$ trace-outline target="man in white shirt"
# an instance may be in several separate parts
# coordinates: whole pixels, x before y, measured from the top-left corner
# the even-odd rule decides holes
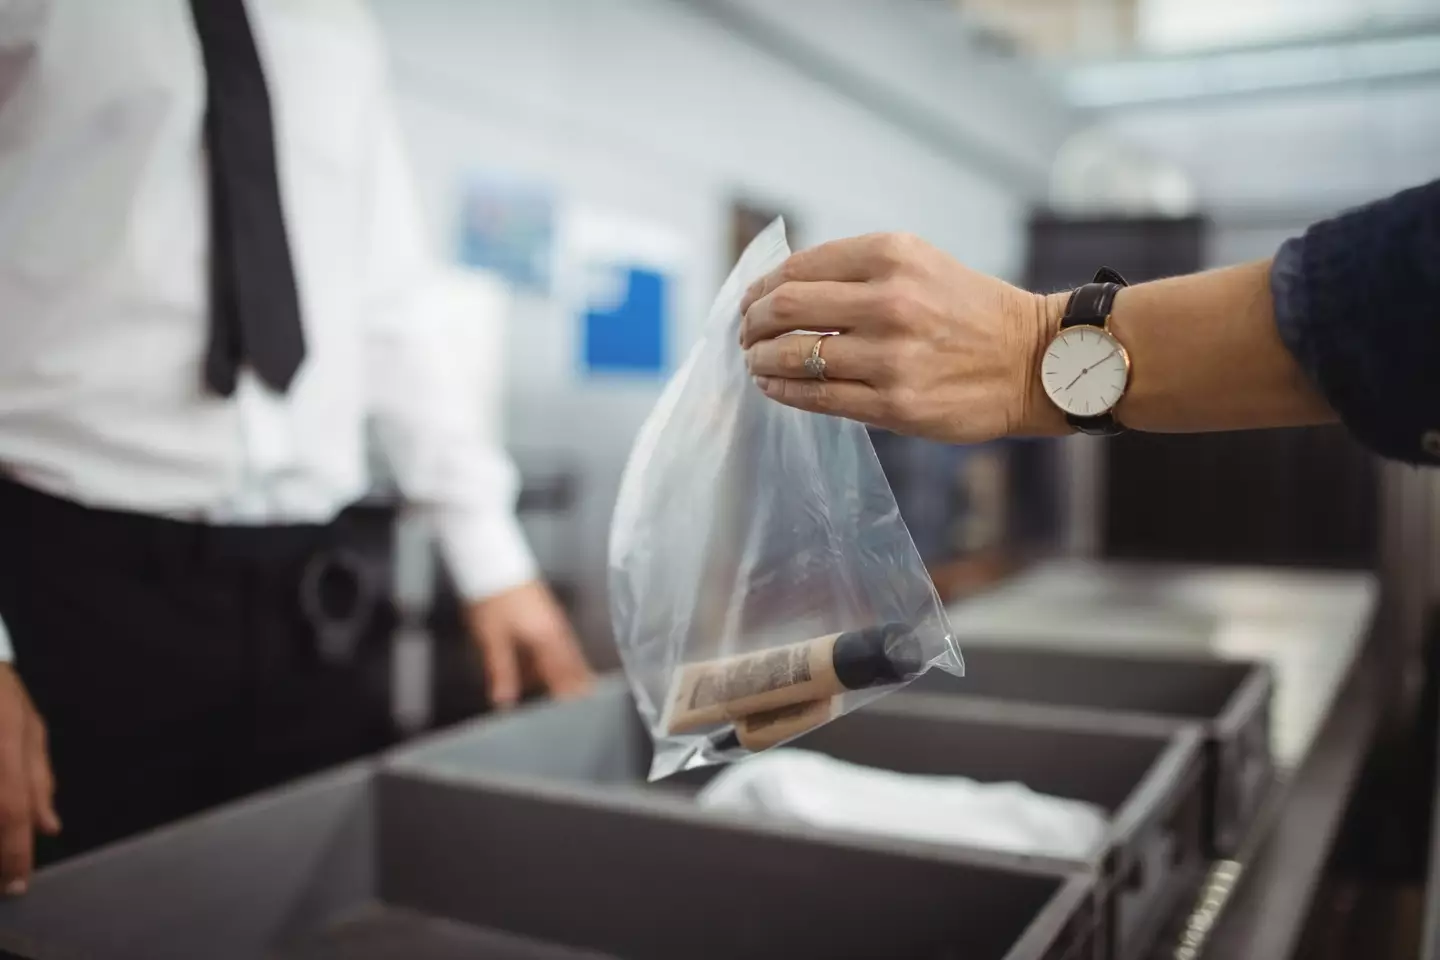
[[[327,546],[332,518],[367,489],[365,427],[373,422],[407,500],[430,514],[485,657],[491,700],[507,705],[530,683],[561,696],[583,691],[590,675],[563,615],[543,584],[512,512],[515,474],[450,359],[442,288],[427,250],[388,92],[382,43],[360,0],[15,0],[0,6],[0,655],[14,663],[0,667],[0,891],[22,893],[32,864],[32,831],[60,833],[68,851],[91,846],[383,744],[385,721],[360,705],[353,675],[316,654],[314,631],[299,610],[298,585],[307,563]]]

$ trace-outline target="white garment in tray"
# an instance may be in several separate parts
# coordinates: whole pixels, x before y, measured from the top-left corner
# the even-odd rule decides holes
[[[967,778],[903,774],[851,764],[814,752],[790,748],[767,751],[726,768],[700,792],[697,803],[706,808],[795,819],[822,827],[898,837],[924,842],[969,845],[1014,853],[1086,859],[1102,843],[1108,824],[1106,813],[1092,804],[1040,794],[1019,783],[981,783]]]

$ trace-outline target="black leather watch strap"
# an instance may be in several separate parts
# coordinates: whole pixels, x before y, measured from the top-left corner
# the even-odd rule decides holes
[[[1079,287],[1072,292],[1061,320],[1060,329],[1081,325],[1104,327],[1110,314],[1115,296],[1127,283],[1118,272],[1108,267],[1100,267],[1092,282]],[[1067,423],[1076,430],[1090,435],[1105,436],[1118,434],[1125,429],[1109,411],[1093,416],[1080,416],[1066,413]]]

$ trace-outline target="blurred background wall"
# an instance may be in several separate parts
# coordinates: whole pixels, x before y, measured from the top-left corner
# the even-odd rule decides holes
[[[1432,0],[792,0],[373,0],[392,53],[404,124],[439,250],[458,258],[467,193],[479,181],[537,194],[552,225],[546,283],[519,286],[504,343],[504,427],[529,483],[527,520],[547,571],[562,585],[598,661],[609,662],[603,568],[610,507],[630,440],[676,361],[684,354],[734,256],[737,205],[787,216],[797,246],[873,230],[913,230],[980,270],[1049,289],[1086,278],[1036,273],[1037,221],[1190,220],[1198,253],[1177,259],[1166,273],[1263,256],[1314,218],[1440,174],[1440,10]],[[994,456],[891,446],[892,483],[910,492],[910,509],[945,516],[944,560],[1017,536],[1026,518],[1049,517],[1050,529],[1025,534],[1058,549],[1105,553],[1105,492],[1117,482],[1104,446],[1009,447]],[[1314,526],[1350,496],[1361,541],[1373,534],[1374,549],[1328,545],[1327,562],[1403,566],[1433,548],[1428,504],[1440,496],[1429,477],[1383,470],[1361,453],[1307,437],[1196,454],[1257,476],[1335,474],[1309,509],[1286,521],[1292,531]],[[664,268],[665,336],[658,365],[619,371],[590,366],[581,323],[589,257],[597,245]],[[1226,558],[1284,562],[1286,544]],[[1148,483],[1142,469],[1128,466],[1131,486]],[[1010,522],[963,515],[984,509]]]
[[[376,0],[393,57],[405,124],[439,249],[455,251],[461,193],[471,177],[502,176],[537,185],[552,195],[563,249],[566,215],[588,212],[669,236],[679,262],[670,303],[673,335],[665,370],[653,376],[588,376],[579,368],[573,302],[558,289],[543,297],[519,292],[508,339],[507,429],[516,453],[529,472],[573,471],[578,477],[567,529],[537,542],[553,575],[575,581],[577,614],[588,636],[604,636],[608,620],[602,575],[609,512],[629,443],[674,361],[684,354],[730,264],[730,207],[737,199],[774,207],[790,216],[794,241],[803,244],[874,230],[908,230],[923,235],[978,268],[1016,278],[1023,264],[1027,214],[1044,193],[1050,159],[1077,119],[1051,86],[1020,63],[978,50],[954,11],[929,3],[688,3],[675,0],[538,1]]]

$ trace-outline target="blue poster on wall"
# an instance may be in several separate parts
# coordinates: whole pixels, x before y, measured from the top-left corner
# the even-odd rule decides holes
[[[666,317],[670,278],[652,266],[612,265],[600,268],[608,274],[603,283],[610,291],[609,295],[591,299],[583,315],[583,365],[586,372],[593,374],[651,375],[662,373],[666,367]]]
[[[670,369],[677,346],[674,311],[679,292],[684,290],[688,246],[684,235],[665,224],[626,213],[585,207],[570,207],[561,216],[560,243],[564,298],[573,305],[567,313],[575,319],[573,354],[579,376],[594,379],[658,380]]]
[[[494,272],[502,277],[517,291],[544,296],[550,291],[554,240],[554,205],[549,191],[542,186],[497,178],[475,177],[465,184],[461,204],[458,258],[462,264]]]

